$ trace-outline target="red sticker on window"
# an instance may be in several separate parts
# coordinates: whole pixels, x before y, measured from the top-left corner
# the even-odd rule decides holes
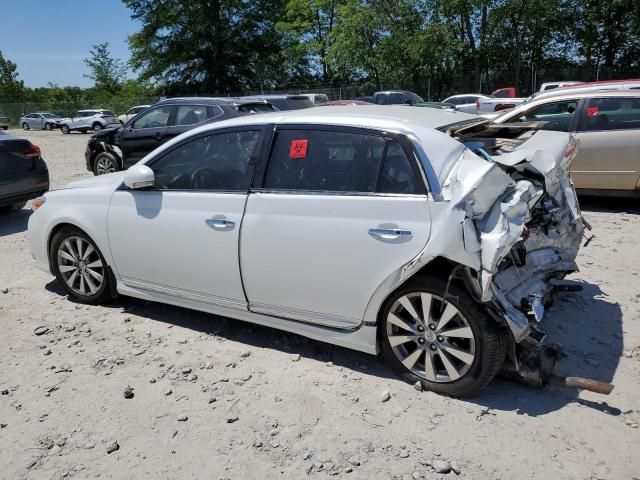
[[[296,159],[305,158],[307,153],[308,145],[308,139],[296,139],[291,141],[290,151],[289,158]]]
[[[586,113],[588,117],[595,117],[599,113],[599,109],[598,106],[590,106],[589,108],[588,106]]]

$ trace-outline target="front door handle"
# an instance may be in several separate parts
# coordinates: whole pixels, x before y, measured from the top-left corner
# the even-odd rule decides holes
[[[410,238],[413,237],[413,231],[404,229],[386,228],[381,228],[375,227],[368,230],[370,235],[384,239]]]
[[[210,228],[217,229],[229,229],[235,227],[235,221],[230,220],[222,218],[208,218],[205,222]]]

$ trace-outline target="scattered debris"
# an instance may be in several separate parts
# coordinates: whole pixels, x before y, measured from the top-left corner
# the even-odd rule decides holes
[[[381,402],[387,402],[389,399],[390,401],[391,396],[390,392],[386,391],[384,391],[381,396]]]
[[[294,354],[291,358],[291,359],[293,362],[297,362],[301,360],[301,358],[302,358],[300,354]]]
[[[129,386],[126,386],[124,390],[124,398],[126,399],[130,399],[134,397],[134,391],[133,387]]]
[[[183,414],[177,417],[177,419],[178,421],[183,422],[188,420],[188,416],[185,414]]]
[[[245,351],[240,354],[241,359],[242,358],[246,358],[250,356],[251,354],[251,352],[249,351]]]
[[[50,329],[46,326],[39,326],[34,329],[34,334],[38,336],[40,336],[48,332],[49,330]]]
[[[360,466],[361,464],[360,460],[357,456],[353,456],[349,458],[349,463],[354,466]]]
[[[226,423],[233,423],[239,420],[239,417],[237,416],[231,416],[226,419]]]
[[[120,447],[117,441],[115,441],[111,443],[106,447],[107,454],[110,454],[120,449]]]
[[[414,385],[413,384],[414,389],[420,392],[424,391],[423,390],[423,386],[421,382],[420,381],[416,381]]]
[[[448,461],[439,459],[434,459],[431,461],[431,465],[435,472],[441,474],[445,474],[449,473],[452,469],[450,464]]]

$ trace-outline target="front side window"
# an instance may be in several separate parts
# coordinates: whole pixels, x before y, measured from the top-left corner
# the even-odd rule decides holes
[[[390,103],[395,105],[396,104],[406,104],[410,103],[408,96],[403,93],[392,93],[390,96]]]
[[[221,191],[247,191],[250,181],[249,164],[260,137],[260,131],[241,131],[213,134],[191,140],[175,148],[150,165],[155,175],[155,188],[163,190],[198,190]]]
[[[150,110],[143,114],[138,118],[135,121],[132,126],[134,128],[156,128],[167,127],[173,106],[162,106]]]
[[[298,130],[278,130],[266,174],[264,187],[272,189],[366,193],[375,191],[377,179],[385,148],[385,141],[382,137],[366,134],[304,129]]]
[[[191,125],[203,122],[207,119],[207,110],[206,106],[198,105],[181,105],[177,106],[175,125],[182,126],[187,125]]]
[[[568,101],[556,102],[540,105],[527,111],[523,114],[514,118],[513,117],[508,121],[515,122],[525,122],[542,121],[547,122],[541,129],[548,130],[568,132],[571,124],[572,119],[578,104],[578,100],[570,100]]]
[[[579,131],[587,131],[621,130],[630,129],[640,129],[640,97],[631,98],[613,97],[608,98],[593,98],[588,100],[583,111],[580,121]]]

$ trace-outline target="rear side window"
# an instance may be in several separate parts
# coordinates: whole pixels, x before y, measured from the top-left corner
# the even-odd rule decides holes
[[[266,174],[265,188],[291,190],[320,191],[366,193],[375,191],[377,177],[385,147],[385,139],[372,135],[315,130],[282,130],[277,133]]]
[[[191,125],[203,122],[207,119],[207,107],[199,105],[179,105],[177,107],[175,123],[178,126]]]
[[[615,130],[640,129],[640,97],[630,98],[614,97],[616,98],[593,98],[588,100],[582,113],[579,126],[579,131],[598,131]]]
[[[260,137],[260,131],[239,131],[221,133],[200,137],[180,145],[172,150],[150,165],[155,174],[155,188],[163,190],[194,190],[217,191],[247,191],[249,184],[249,164]]]
[[[391,142],[388,147],[380,175],[378,191],[382,193],[403,194],[414,194],[418,193],[416,178],[412,170],[410,162],[406,156],[400,144],[396,142]]]

